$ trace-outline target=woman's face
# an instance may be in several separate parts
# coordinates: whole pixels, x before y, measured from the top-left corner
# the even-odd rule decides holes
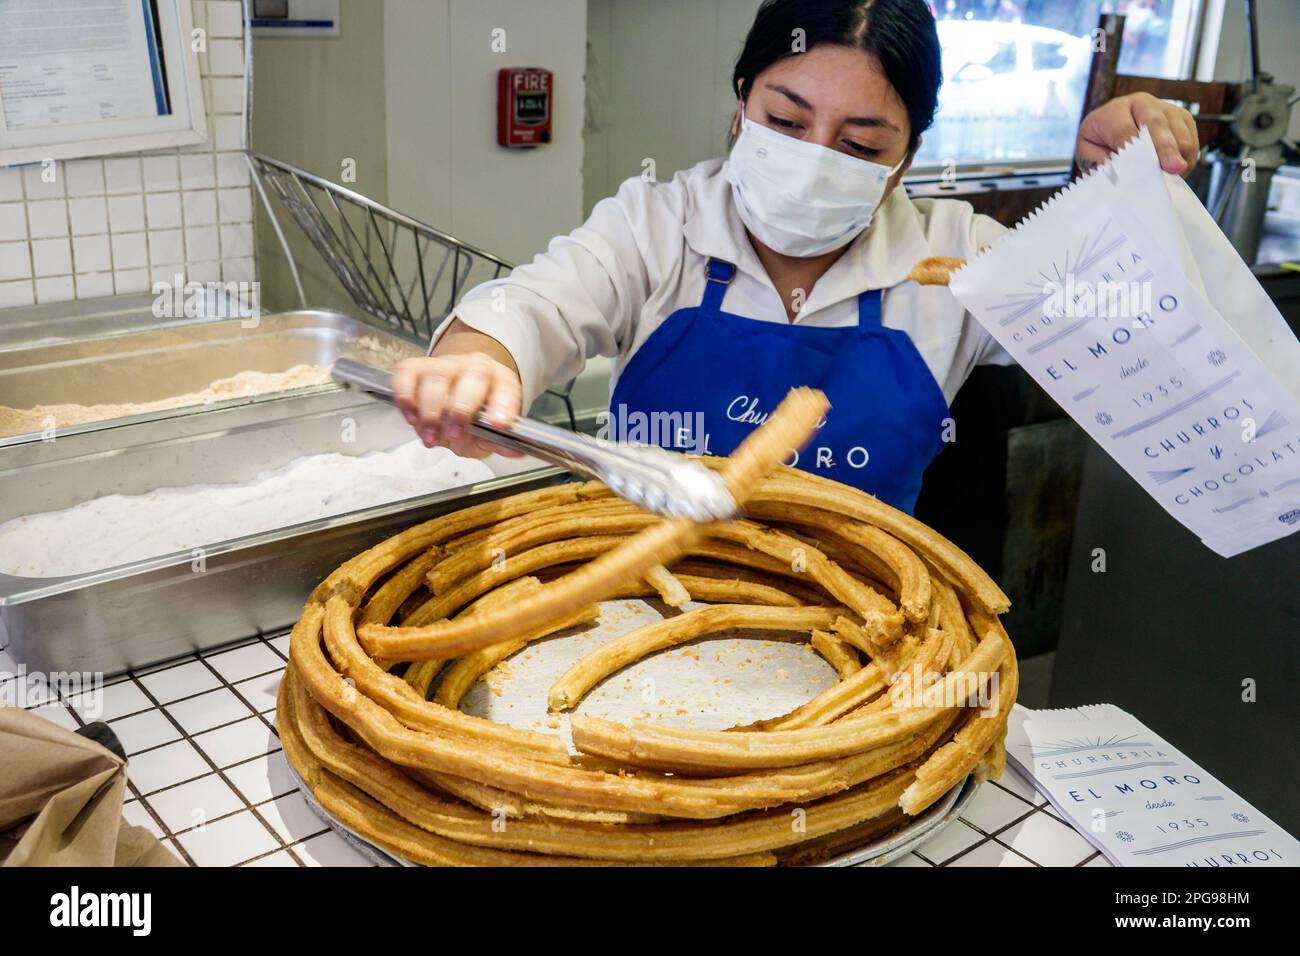
[[[892,168],[907,156],[910,126],[906,109],[882,70],[876,57],[862,50],[836,45],[820,45],[805,53],[793,55],[777,61],[756,77],[747,101],[738,105],[732,135],[739,133],[741,109],[750,121],[760,123],[788,135]],[[890,180],[891,189],[905,170],[906,164]]]

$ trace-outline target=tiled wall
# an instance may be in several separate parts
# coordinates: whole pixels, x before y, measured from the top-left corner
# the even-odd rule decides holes
[[[149,291],[154,281],[172,282],[178,272],[191,282],[255,280],[252,189],[243,156],[244,50],[242,3],[238,0],[192,0],[195,27],[207,30],[207,51],[199,54],[209,134],[208,143],[170,150],[57,163],[55,182],[43,182],[41,165],[0,170],[0,308]]]

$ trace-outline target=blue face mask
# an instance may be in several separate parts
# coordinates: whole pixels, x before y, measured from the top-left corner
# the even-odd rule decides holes
[[[902,160],[893,169],[792,137],[742,117],[742,129],[726,164],[726,173],[740,217],[751,234],[774,251],[790,256],[809,257],[824,254],[845,245],[867,228],[882,198],[889,179],[903,164]]]

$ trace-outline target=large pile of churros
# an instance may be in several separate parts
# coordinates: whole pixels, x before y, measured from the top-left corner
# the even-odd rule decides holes
[[[811,435],[827,406],[820,392],[796,389],[730,458],[712,461],[746,511],[743,519],[702,525],[650,515],[614,496],[600,483],[562,484],[466,508],[406,530],[345,563],[314,590],[292,635],[290,662],[280,689],[278,728],[286,755],[322,806],[349,829],[402,858],[427,865],[766,865],[816,862],[899,828],[973,773],[980,778],[1002,773],[1006,722],[1018,688],[1015,652],[997,617],[1009,604],[1004,594],[963,552],[916,520],[859,491],[779,464]],[[530,643],[596,620],[605,599],[656,596],[678,612],[612,639],[578,662],[549,691],[551,710],[571,710],[608,675],[656,651],[744,627],[803,636],[836,670],[840,681],[788,714],[730,730],[708,731],[571,714],[572,753],[558,734],[512,728],[457,709],[478,678]]]

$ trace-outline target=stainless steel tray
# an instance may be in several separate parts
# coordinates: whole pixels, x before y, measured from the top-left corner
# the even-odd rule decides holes
[[[0,574],[0,615],[13,657],[31,670],[114,673],[291,625],[312,588],[341,562],[405,527],[457,508],[560,480],[562,472],[524,459],[501,462],[498,479],[207,545],[201,572],[194,569],[190,552],[175,553],[68,577],[28,578]],[[264,407],[250,406],[95,431],[45,444],[49,460],[18,466],[14,449],[0,451],[0,521],[19,515],[62,509],[108,493],[141,493],[159,487],[246,480],[303,455],[333,452],[356,455],[410,441],[410,428],[391,409],[362,396],[340,391],[309,396],[271,416]]]
[[[559,473],[531,461],[493,481],[205,546],[205,571],[192,571],[189,552],[165,555],[88,574],[53,578],[23,578],[0,574],[0,646],[7,632],[10,653],[30,670],[114,673],[289,625],[312,587],[337,564],[403,527],[469,503],[558,480]],[[144,493],[159,487],[245,481],[302,456],[331,452],[356,455],[410,441],[412,431],[391,409],[332,384],[70,426],[44,442],[39,434],[0,438],[0,522],[26,514],[60,510],[103,495]],[[244,370],[280,371],[297,364],[327,365],[344,355],[383,365],[423,350],[412,342],[334,312],[312,310],[261,316],[252,328],[237,320],[159,322],[140,301],[107,312],[70,309],[67,314],[36,314],[0,328],[0,402],[17,407],[62,402],[93,404],[143,401],[201,390],[214,380]]]
[[[716,730],[786,713],[837,681],[834,671],[803,639],[766,632],[732,630],[662,651],[630,665],[599,684],[578,704],[578,713],[624,722],[642,718],[662,724]],[[572,629],[530,645],[492,670],[467,693],[460,706],[465,712],[522,729],[557,734],[572,748],[568,715],[547,713],[547,691],[560,675],[599,645],[671,612],[656,600],[619,600],[600,603],[602,615],[594,625]],[[970,777],[901,829],[830,859],[826,865],[882,864],[907,852],[949,824],[961,811],[977,787]],[[317,812],[372,861],[406,863],[337,823],[320,806],[309,800]]]
[[[85,317],[47,323],[48,336],[32,341],[0,341],[0,403],[21,409],[41,404],[72,403],[85,405],[139,403],[198,392],[216,380],[245,371],[278,372],[300,364],[326,366],[342,356],[388,367],[403,357],[422,354],[423,349],[411,341],[332,311],[309,310],[260,316],[251,328],[239,319],[204,321],[161,321],[138,313],[111,326],[113,332],[94,334],[96,320]],[[99,445],[121,444],[120,428],[163,421],[181,435],[196,426],[189,419],[196,414],[214,415],[256,405],[259,416],[293,414],[300,403],[325,394],[349,405],[357,402],[332,383],[73,425],[58,429],[55,441],[43,441],[40,433],[0,437],[0,459],[7,468],[46,460],[57,445],[102,433]]]

